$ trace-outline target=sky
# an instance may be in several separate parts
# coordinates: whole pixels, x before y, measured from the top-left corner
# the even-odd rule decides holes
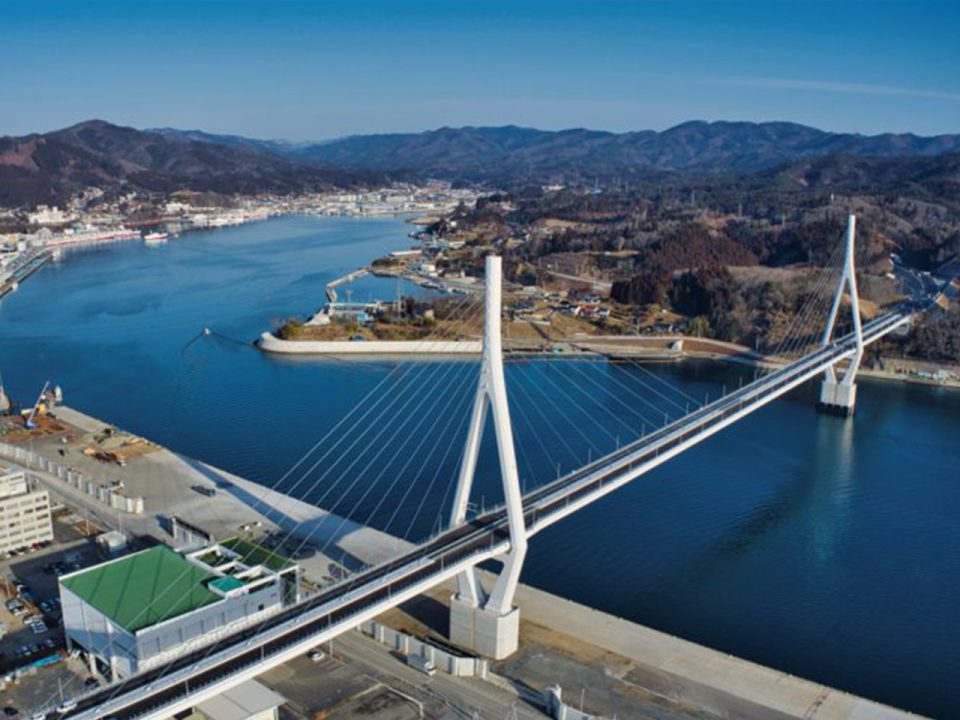
[[[924,135],[960,132],[960,1],[832,0],[727,2],[722,0],[549,0],[312,1],[142,0],[0,0],[0,136],[49,131],[94,117],[140,128],[173,127],[262,138],[313,141],[364,133],[419,131],[445,126],[514,124],[549,129],[581,127],[618,131],[667,128],[688,120],[787,120],[845,133],[912,132]]]

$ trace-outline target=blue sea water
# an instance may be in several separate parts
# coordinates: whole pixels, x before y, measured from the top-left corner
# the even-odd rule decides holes
[[[956,717],[960,671],[960,480],[960,393],[936,388],[864,381],[853,421],[815,414],[812,388],[803,388],[534,538],[523,577],[527,583],[687,639],[896,706],[939,717]],[[190,234],[159,248],[130,243],[73,252],[36,274],[0,303],[0,371],[11,395],[26,400],[49,378],[65,387],[67,403],[195,457],[410,538],[426,536],[444,522],[477,370],[473,360],[417,363],[293,359],[264,355],[249,344],[261,331],[291,315],[306,315],[322,304],[325,283],[390,250],[405,247],[408,227],[398,220],[289,217],[245,226]],[[700,362],[655,366],[540,362],[507,364],[521,478],[528,488],[616,446],[695,400],[750,379],[752,370]],[[474,499],[479,507],[499,501],[493,438],[485,437]],[[351,285],[353,300],[394,298],[394,282],[368,277]],[[296,472],[286,473],[326,433],[332,433]]]

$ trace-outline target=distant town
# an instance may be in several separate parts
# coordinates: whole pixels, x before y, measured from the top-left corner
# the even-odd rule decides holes
[[[433,222],[462,204],[473,205],[478,195],[477,191],[452,188],[449,183],[437,182],[422,185],[396,184],[381,189],[351,192],[340,191],[288,197],[266,195],[256,196],[215,197],[216,204],[204,205],[207,194],[182,191],[160,199],[136,192],[107,200],[102,191],[91,188],[62,207],[41,205],[33,210],[0,210],[0,226],[17,230],[0,233],[0,297],[17,289],[20,283],[63,249],[129,240],[143,240],[149,244],[158,244],[186,232],[232,226],[288,214],[301,214],[321,216],[362,217],[408,214]]]

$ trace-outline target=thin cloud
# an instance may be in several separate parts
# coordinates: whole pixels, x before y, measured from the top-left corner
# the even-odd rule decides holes
[[[857,83],[808,80],[750,76],[722,76],[712,78],[724,84],[786,90],[801,90],[870,95],[907,97],[944,100],[960,101],[960,93],[956,93],[904,87]]]

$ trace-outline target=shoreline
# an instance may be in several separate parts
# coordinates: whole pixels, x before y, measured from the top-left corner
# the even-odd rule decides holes
[[[712,345],[714,349],[703,348],[672,351],[667,348],[623,347],[634,338],[615,337],[579,338],[555,343],[576,347],[580,352],[552,352],[504,339],[505,350],[514,357],[549,358],[559,361],[581,357],[604,357],[611,361],[624,360],[638,362],[681,362],[688,359],[709,360],[775,370],[783,364],[774,358],[762,355],[745,347],[717,341],[681,336],[645,336],[643,340],[668,344],[678,341],[694,341],[703,346]],[[379,356],[423,357],[461,355],[480,355],[483,341],[449,341],[427,340],[401,341],[331,341],[285,340],[278,338],[270,332],[264,332],[253,344],[264,353],[278,355],[314,356],[318,361],[328,356],[351,358]],[[960,380],[939,380],[920,377],[907,373],[871,368],[859,368],[857,378],[960,390]],[[612,348],[608,343],[610,339],[619,340],[620,347]]]

